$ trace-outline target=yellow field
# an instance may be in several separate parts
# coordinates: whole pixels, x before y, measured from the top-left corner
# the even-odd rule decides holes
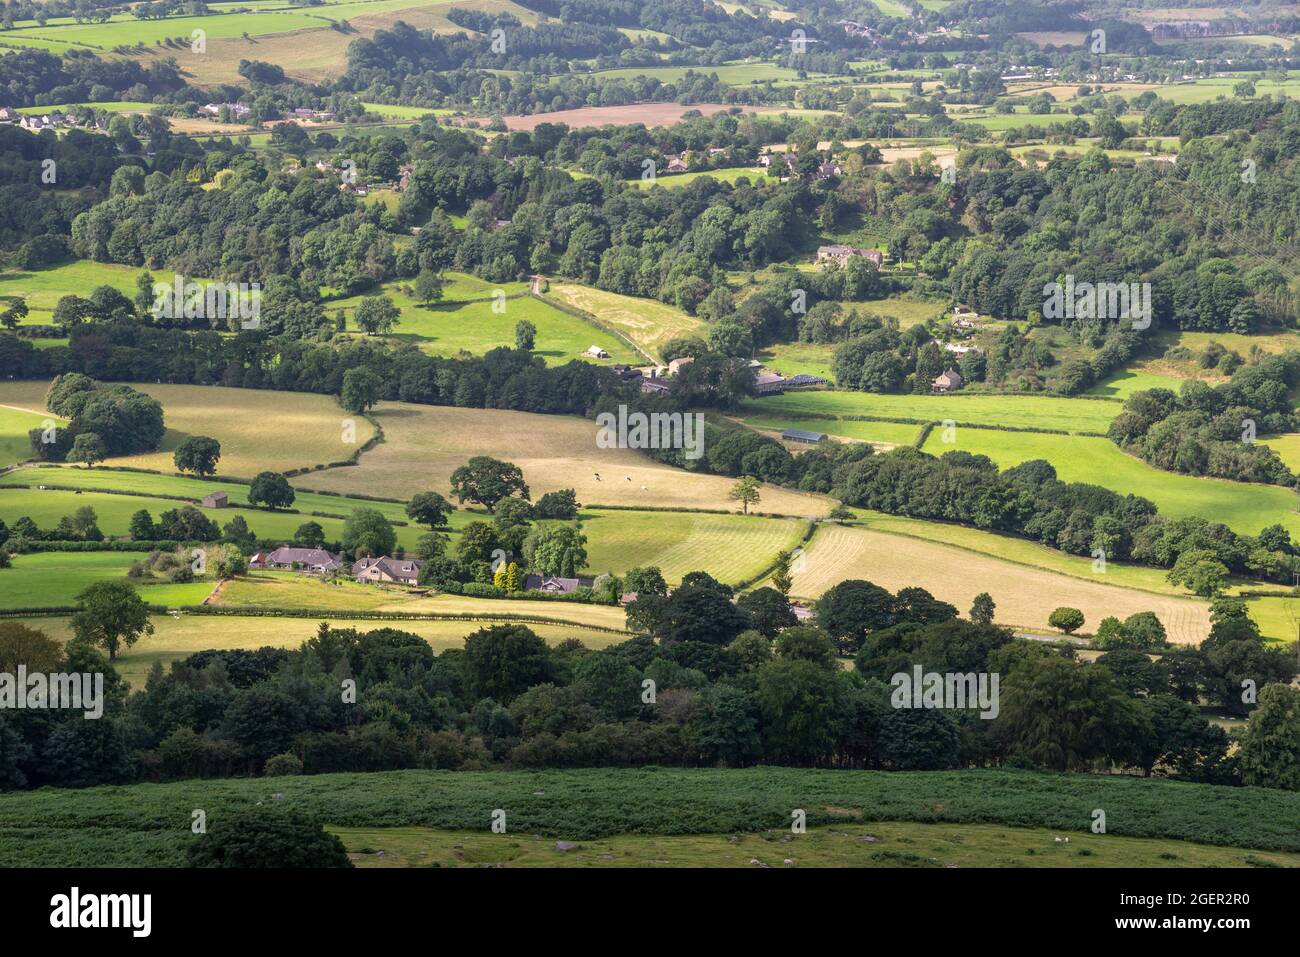
[[[1122,619],[1141,611],[1154,611],[1167,629],[1171,642],[1198,643],[1209,633],[1208,607],[1202,602],[1107,585],[1102,574],[1095,583],[972,553],[957,548],[857,527],[822,526],[794,567],[792,595],[814,599],[839,581],[864,578],[892,591],[909,586],[924,587],[938,598],[953,604],[964,617],[978,593],[986,591],[995,599],[998,624],[1049,632],[1047,617],[1054,608],[1064,606],[1079,608],[1086,617],[1085,631],[1091,631],[1108,614]]]
[[[155,633],[142,639],[118,656],[117,671],[136,689],[142,688],[150,667],[158,660],[166,670],[170,663],[206,649],[251,650],[266,646],[294,648],[315,635],[321,621],[317,619],[274,617],[204,616],[192,615],[175,619],[165,616],[154,616]],[[461,647],[465,636],[499,621],[339,619],[328,619],[331,626],[366,631],[389,627],[424,636],[436,652]],[[585,629],[580,625],[527,624],[536,633],[552,644],[576,637],[589,647],[600,648],[622,641],[626,636],[609,632]],[[526,605],[525,614],[569,617],[558,609],[558,603],[478,601],[459,599],[463,604],[454,609],[439,607],[439,611],[478,612],[488,614],[511,614],[508,610],[496,611],[500,605]],[[63,641],[73,637],[67,618],[41,617],[19,620]],[[616,614],[622,628],[622,609],[601,609]]]
[[[596,448],[596,423],[581,418],[496,410],[483,410],[383,402],[376,407],[375,416],[385,431],[385,441],[363,455],[358,466],[328,470],[302,477],[302,485],[328,492],[350,492],[409,499],[412,490],[431,489],[449,493],[450,474],[474,455],[490,455],[520,466],[534,499],[546,491],[574,487],[580,503],[624,505],[719,508],[740,511],[727,497],[735,479],[687,472],[657,463],[634,450]],[[757,511],[802,516],[825,516],[831,504],[826,498],[765,486]]]
[[[671,306],[656,301],[621,295],[573,283],[556,282],[550,285],[548,296],[562,303],[585,311],[595,316],[602,322],[615,329],[652,355],[659,356],[659,348],[670,339],[693,336],[706,337],[705,323]]]
[[[214,437],[222,444],[218,475],[250,478],[262,470],[281,471],[343,460],[374,434],[374,428],[365,418],[349,416],[327,395],[187,385],[137,384],[133,387],[154,397],[163,404],[167,429],[160,452],[111,459],[108,464],[174,472],[173,452],[184,439],[195,434]],[[43,413],[48,382],[0,382],[0,404]],[[345,418],[355,422],[355,444],[343,443]]]

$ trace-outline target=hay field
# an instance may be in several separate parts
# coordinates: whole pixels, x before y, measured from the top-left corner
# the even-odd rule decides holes
[[[249,478],[264,470],[281,471],[343,460],[375,433],[366,419],[347,415],[329,395],[207,386],[136,383],[133,387],[158,399],[163,405],[167,429],[159,452],[113,458],[107,464],[174,472],[173,452],[184,439],[193,435],[212,436],[222,444],[218,475]],[[0,382],[0,404],[41,413],[49,383],[45,381]],[[355,443],[344,443],[344,422],[347,418],[355,423]]]
[[[568,282],[550,283],[547,296],[571,307],[580,309],[595,316],[598,320],[619,331],[630,340],[652,355],[658,356],[660,347],[670,339],[695,336],[707,337],[706,323],[674,307],[657,301],[622,295]]]
[[[436,489],[448,495],[450,474],[474,455],[491,455],[520,465],[534,499],[546,491],[573,487],[581,503],[740,510],[727,497],[734,479],[686,472],[653,461],[634,450],[596,448],[597,424],[586,419],[509,411],[454,408],[383,402],[374,411],[387,439],[362,456],[359,466],[320,471],[301,478],[303,485],[326,492],[350,492],[404,498],[414,489]],[[831,503],[825,498],[764,486],[758,511],[801,516],[825,515]]]
[[[806,526],[800,521],[749,516],[690,513],[655,513],[617,510],[589,510],[582,512],[583,532],[587,537],[588,569],[592,574],[611,572],[621,575],[634,566],[657,565],[670,583],[676,583],[687,571],[704,570],[724,583],[735,584],[762,573],[782,550],[793,549],[801,539]]]
[[[1208,606],[1202,601],[1159,595],[1106,584],[1102,574],[1095,583],[976,554],[954,547],[902,537],[862,527],[822,526],[794,567],[792,595],[815,598],[840,581],[864,578],[892,591],[916,585],[955,605],[964,616],[978,593],[987,591],[995,600],[997,623],[1048,633],[1047,617],[1058,606],[1076,607],[1085,614],[1084,632],[1091,632],[1105,615],[1123,618],[1140,611],[1154,611],[1168,630],[1171,641],[1182,644],[1199,643],[1209,632]]]
[[[294,648],[315,635],[322,620],[337,628],[357,628],[360,632],[390,627],[420,635],[438,652],[461,647],[466,636],[500,621],[349,619],[345,616],[327,619],[272,617],[183,615],[177,619],[162,615],[153,617],[155,632],[119,654],[115,668],[136,689],[142,689],[151,666],[159,661],[165,669],[173,662],[207,649],[255,649],[266,646]],[[622,640],[626,636],[584,628],[581,624],[563,625],[529,623],[528,627],[552,645],[575,637],[591,648],[601,648]],[[63,641],[73,637],[67,617],[37,617],[18,620]],[[549,611],[555,603],[525,602],[540,609],[529,613],[561,617]],[[497,603],[480,602],[472,610],[492,614]]]

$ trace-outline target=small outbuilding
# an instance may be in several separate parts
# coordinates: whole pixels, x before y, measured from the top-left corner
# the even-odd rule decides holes
[[[201,500],[201,505],[206,508],[225,508],[228,504],[228,497],[226,492],[217,491],[206,494]]]
[[[813,444],[817,444],[827,439],[827,434],[823,433],[791,428],[783,431],[782,436],[783,440]]]

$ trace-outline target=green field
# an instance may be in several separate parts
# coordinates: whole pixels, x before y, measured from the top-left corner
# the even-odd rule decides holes
[[[1265,636],[1278,641],[1293,642],[1300,638],[1300,596],[1295,597],[1268,597],[1249,599],[1247,605],[1249,612]]]
[[[19,469],[0,475],[0,497],[5,486],[41,484],[90,490],[126,492],[161,497],[182,496],[196,501],[211,491],[225,491],[231,507],[247,505],[247,485],[207,481],[175,475],[100,468],[86,470],[78,465]],[[310,517],[305,513],[317,512],[336,517],[345,517],[355,509],[362,506],[378,510],[391,521],[406,521],[405,504],[379,502],[297,490],[292,508],[303,515],[304,522]],[[453,526],[470,520],[470,513],[458,509],[450,519]],[[210,510],[210,514],[219,518],[223,510]],[[184,503],[174,501],[170,507],[178,507]],[[310,473],[302,479],[310,481]],[[266,512],[256,512],[260,515],[271,515]]]
[[[1300,433],[1292,433],[1260,439],[1260,441],[1274,450],[1286,466],[1294,472],[1300,471]]]
[[[30,313],[21,321],[23,325],[52,325],[52,313],[59,299],[67,295],[89,296],[94,288],[101,285],[113,286],[130,298],[136,296],[136,279],[144,270],[136,267],[99,263],[87,260],[77,260],[46,269],[27,271],[6,271],[0,274],[0,299],[24,298]],[[149,270],[156,283],[172,283],[175,275],[167,270]]]
[[[591,76],[599,78],[631,78],[641,76],[657,79],[664,83],[676,83],[683,79],[688,71],[705,77],[716,74],[721,82],[735,86],[772,81],[774,86],[792,85],[799,82],[799,72],[789,67],[766,62],[725,64],[717,66],[678,66],[617,68],[595,72]]]
[[[684,186],[702,177],[708,177],[718,181],[733,184],[743,177],[754,183],[760,181],[764,175],[763,170],[745,166],[702,171],[661,175],[652,180],[637,178],[629,181],[643,189],[659,186],[666,188],[676,188]]]
[[[1197,477],[1159,470],[1125,453],[1106,438],[1001,431],[994,429],[956,428],[953,443],[944,443],[941,429],[933,430],[923,449],[936,456],[955,449],[986,455],[1003,468],[1033,459],[1043,459],[1053,464],[1061,480],[1101,485],[1121,493],[1139,495],[1156,502],[1161,514],[1172,518],[1199,516],[1223,523],[1241,533],[1254,534],[1267,525],[1280,522],[1300,537],[1300,514],[1296,510],[1296,494],[1282,487]]]
[[[390,338],[416,342],[424,352],[452,357],[463,351],[481,355],[496,347],[515,347],[515,324],[526,319],[536,327],[535,353],[554,365],[578,359],[593,344],[610,353],[611,361],[634,362],[637,356],[618,338],[531,296],[518,296],[503,301],[502,311],[496,312],[492,301],[448,302],[421,306],[390,284],[384,291],[400,309],[401,316]],[[331,314],[338,308],[349,315],[349,328],[356,330],[352,315],[362,296],[328,302],[326,308]],[[460,295],[478,295],[469,282],[462,282],[458,291]],[[493,288],[489,285],[483,295],[491,297]]]
[[[765,347],[758,353],[758,357],[770,368],[786,376],[801,374],[815,375],[833,382],[832,363],[834,345],[798,342],[773,344]]]
[[[743,414],[800,417],[810,414],[840,416],[856,415],[938,422],[949,420],[962,424],[1003,427],[1058,429],[1073,432],[1104,432],[1121,408],[1120,403],[1036,395],[996,395],[972,393],[941,396],[885,394],[844,391],[810,391],[769,397],[744,403]]]
[[[1138,391],[1160,388],[1168,389],[1177,393],[1186,379],[1174,376],[1129,369],[1118,371],[1088,390],[1088,394],[1124,399]]]
[[[32,45],[31,41],[104,50],[120,45],[133,46],[140,42],[152,46],[158,40],[182,36],[188,39],[195,30],[204,31],[209,39],[237,38],[245,34],[259,36],[329,26],[325,18],[301,13],[279,10],[273,11],[198,17],[175,17],[162,20],[141,20],[132,18],[99,24],[71,24],[60,26],[34,27],[6,31],[4,42]]]
[[[912,445],[919,435],[921,426],[913,424],[874,421],[840,420],[829,422],[817,419],[802,419],[751,415],[742,419],[746,425],[758,429],[781,432],[787,429],[799,429],[816,432],[823,432],[857,440],[893,446]]]
[[[1254,788],[1233,788],[1119,776],[983,770],[909,773],[764,768],[734,770],[653,768],[636,770],[599,769],[510,772],[401,771],[260,779],[237,778],[80,789],[44,789],[0,795],[0,857],[10,866],[167,866],[181,863],[186,844],[195,839],[187,825],[192,809],[204,807],[210,824],[266,798],[271,789],[283,795],[283,806],[337,828],[424,827],[488,834],[493,808],[506,809],[509,834],[594,841],[620,834],[671,835],[788,832],[792,808],[805,809],[810,827],[833,825],[870,834],[875,822],[913,822],[948,825],[1016,825],[1071,835],[1072,863],[1075,837],[1092,848],[1092,809],[1105,808],[1108,834],[1096,836],[1097,846],[1105,848],[1111,836],[1170,840],[1292,853],[1300,852],[1300,793]],[[1064,859],[1053,838],[1043,840],[1042,853]],[[1233,860],[1244,865],[1259,857],[1242,855]]]
[[[850,827],[841,824],[812,827],[800,836],[777,830],[748,834],[662,835],[623,835],[584,841],[572,850],[557,851],[555,839],[531,834],[493,834],[486,831],[452,831],[418,827],[330,827],[344,843],[356,867],[476,867],[615,868],[642,867],[740,868],[760,866],[776,868],[1021,867],[1039,868],[1300,866],[1300,854],[1251,851],[1174,841],[1087,834],[1072,835],[1070,844],[1058,843],[1061,835],[1050,829],[977,824],[951,824],[875,821]]]
[[[126,537],[131,517],[137,510],[148,510],[156,523],[162,512],[183,507],[188,503],[175,500],[97,492],[2,488],[0,492],[0,518],[10,525],[19,517],[29,517],[42,529],[52,529],[61,518],[84,506],[95,509],[100,530],[108,537]],[[202,512],[222,527],[237,515],[242,516],[254,534],[260,538],[292,541],[295,530],[303,523],[313,521],[321,525],[327,541],[336,541],[341,537],[344,521],[340,519],[308,515],[305,511],[291,512],[230,508],[215,509],[201,508]],[[398,543],[411,549],[425,529],[415,526],[396,528]],[[368,503],[355,502],[345,511],[335,506],[330,511],[345,514]],[[70,552],[69,561],[75,561]]]
[[[45,428],[44,423],[51,420],[61,425],[66,424],[64,420],[49,414],[41,414],[37,412],[0,406],[0,467],[6,467],[31,458],[33,454],[29,434],[30,429]]]
[[[216,438],[222,447],[218,475],[250,479],[263,470],[285,471],[346,460],[374,434],[374,428],[366,418],[346,414],[329,395],[209,386],[140,383],[133,386],[162,402],[167,427],[160,451],[110,459],[107,464],[171,472],[175,470],[173,451],[192,434]],[[49,383],[44,381],[0,381],[0,404],[40,413],[43,408]],[[275,441],[267,441],[267,415],[273,412],[276,430]]]
[[[0,609],[64,607],[76,604],[76,595],[91,584],[107,579],[123,579],[132,562],[145,557],[145,553],[100,552],[54,553],[15,555],[12,567],[0,571]],[[198,604],[211,592],[214,584],[210,579],[186,584],[140,585],[140,591],[144,600],[152,604],[167,605]]]

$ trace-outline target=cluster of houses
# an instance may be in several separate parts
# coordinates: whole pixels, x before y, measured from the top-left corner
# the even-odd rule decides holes
[[[409,187],[413,171],[413,164],[407,163],[399,167],[399,178],[396,182],[384,184],[374,184],[373,188],[390,188],[398,192],[402,192]],[[338,188],[342,191],[359,196],[367,196],[373,185],[359,182],[353,176],[343,180]],[[329,160],[320,160],[314,165],[317,170],[327,174],[336,174],[341,172],[341,168]],[[504,221],[507,226],[509,221]]]
[[[341,556],[323,549],[292,546],[282,546],[271,551],[255,553],[249,560],[250,570],[293,570],[316,575],[330,574],[343,567]],[[378,583],[385,582],[412,585],[417,585],[423,562],[419,560],[382,556],[362,558],[350,566],[350,573],[355,580],[362,583]]]
[[[107,130],[107,121],[101,115],[91,120],[85,120],[76,115],[53,109],[49,114],[21,114],[18,110],[3,106],[0,110],[0,123],[15,124],[24,129],[35,132],[47,129],[69,129],[74,128]]]
[[[677,154],[665,154],[666,163],[664,171],[668,174],[675,174],[688,172],[695,155],[690,150]],[[711,147],[706,150],[708,156],[713,157],[727,152],[726,148],[716,147]]]
[[[799,157],[794,152],[787,152],[778,156],[772,153],[764,153],[758,157],[758,165],[763,168],[769,168],[775,163],[784,162],[788,174],[795,174]],[[842,167],[833,159],[828,159],[820,162],[815,175],[816,180],[824,180],[836,176],[842,175]]]
[[[240,102],[224,102],[222,103],[209,103],[198,107],[197,113],[207,116],[219,117],[224,109],[231,116],[237,119],[247,118],[251,113],[251,108]]]

